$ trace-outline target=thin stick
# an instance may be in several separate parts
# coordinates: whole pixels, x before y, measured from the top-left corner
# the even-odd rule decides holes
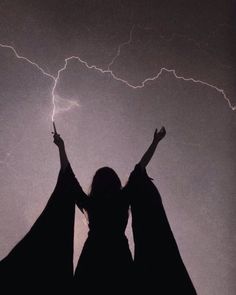
[[[54,120],[53,123],[54,134],[57,134],[56,126]]]

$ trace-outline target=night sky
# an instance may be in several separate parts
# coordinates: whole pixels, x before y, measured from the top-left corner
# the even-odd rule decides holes
[[[110,166],[116,170],[124,185],[133,168],[151,142],[155,128],[166,127],[167,135],[148,167],[148,172],[161,192],[163,203],[183,259],[198,293],[202,295],[230,295],[236,292],[236,249],[235,229],[236,221],[235,164],[236,160],[235,145],[236,123],[236,85],[235,81],[236,59],[235,8],[234,1],[136,1],[91,1],[48,1],[1,0],[0,5],[0,44],[13,46],[18,54],[36,63],[48,74],[56,77],[58,72],[65,64],[65,59],[75,55],[88,64],[75,59],[68,61],[67,69],[62,71],[55,89],[56,109],[55,119],[58,131],[65,141],[68,156],[75,173],[84,189],[88,193],[94,172],[101,166]],[[52,95],[54,80],[26,61],[17,59],[12,49],[0,47],[0,259],[4,257],[27,232],[43,209],[55,185],[60,166],[57,148],[53,143],[51,118],[53,110]],[[85,218],[77,211],[75,235],[75,264],[88,231]],[[133,250],[132,234],[129,225],[127,232]],[[159,73],[158,78],[143,83],[145,79],[155,77]],[[93,65],[98,67],[89,69]]]

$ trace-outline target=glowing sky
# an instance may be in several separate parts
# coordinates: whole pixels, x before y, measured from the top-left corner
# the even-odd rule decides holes
[[[118,173],[124,185],[130,172],[151,141],[154,130],[164,125],[167,130],[167,136],[160,146],[148,169],[162,195],[164,205],[184,261],[199,295],[220,294],[218,295],[234,294],[236,289],[235,216],[235,139],[236,123],[234,107],[236,103],[235,62],[236,42],[233,1],[190,1],[177,1],[173,4],[162,1],[20,1],[0,1],[0,44],[12,46],[18,54],[37,64],[47,75],[25,60],[18,60],[11,48],[0,47],[0,203],[0,258],[4,257],[28,230],[44,207],[54,187],[59,169],[58,151],[52,142],[51,129],[51,118],[53,110],[52,91],[55,96],[57,129],[65,140],[68,156],[79,181],[86,191],[97,168],[106,165],[113,167]],[[77,211],[75,245],[76,249],[75,263],[86,236],[87,228],[82,215]],[[66,59],[72,56],[80,57],[68,60],[67,69],[61,72],[55,88],[55,80],[60,70],[64,68]],[[132,248],[132,239],[129,227],[128,232]],[[140,85],[138,89],[131,87]]]

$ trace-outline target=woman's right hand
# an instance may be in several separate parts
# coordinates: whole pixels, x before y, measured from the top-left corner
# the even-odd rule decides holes
[[[53,141],[58,147],[59,148],[64,147],[64,142],[62,138],[61,139],[60,134],[54,132],[53,134],[55,135],[53,135],[54,141]]]

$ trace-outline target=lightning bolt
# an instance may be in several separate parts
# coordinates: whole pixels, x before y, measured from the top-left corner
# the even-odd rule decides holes
[[[207,86],[215,90],[223,96],[231,110],[235,111],[236,110],[236,106],[233,105],[230,100],[227,96],[224,90],[216,86],[204,81],[197,79],[191,78],[193,77],[188,78],[181,75],[177,74],[175,69],[169,69],[165,67],[162,67],[156,75],[147,78],[136,85],[130,83],[126,80],[119,77],[109,68],[113,64],[111,63],[109,64],[108,69],[105,70],[96,66],[97,65],[89,65],[87,61],[82,60],[80,57],[76,56],[72,56],[65,59],[65,64],[63,68],[58,71],[57,82],[58,80],[61,72],[65,70],[67,67],[69,61],[72,60],[76,60],[78,61],[89,69],[97,71],[103,74],[110,74],[114,80],[122,82],[124,84],[129,87],[133,89],[140,89],[145,87],[148,82],[157,80],[161,75],[164,72],[170,73],[177,79],[182,80],[187,82],[191,82],[202,85]],[[56,84],[55,82],[55,86],[56,88]]]
[[[130,44],[132,41],[132,36],[134,28],[134,25],[133,25],[130,31],[129,40],[124,42],[125,43],[120,44],[117,50],[117,53],[116,54],[108,65],[107,69],[110,70],[111,67],[119,56],[120,56],[122,47],[123,47]]]
[[[159,72],[152,76],[145,79],[137,84],[132,84],[128,81],[118,76],[110,69],[118,57],[120,56],[122,47],[131,43],[132,41],[132,34],[134,29],[134,25],[130,32],[129,40],[119,45],[118,49],[116,54],[108,65],[107,69],[103,69],[95,65],[91,65],[86,61],[82,59],[78,56],[73,56],[67,57],[64,61],[63,67],[59,69],[56,76],[54,76],[46,71],[36,63],[32,61],[26,57],[19,54],[16,49],[12,46],[3,44],[0,43],[0,47],[10,49],[14,54],[17,58],[25,61],[29,63],[33,66],[37,68],[41,73],[53,81],[51,93],[53,107],[52,116],[52,122],[54,120],[56,113],[70,110],[73,106],[80,106],[76,101],[66,100],[59,97],[56,93],[56,88],[62,72],[66,70],[68,66],[70,61],[77,60],[80,64],[84,65],[87,69],[97,71],[103,74],[109,74],[113,79],[122,83],[128,87],[135,89],[140,89],[145,87],[148,82],[154,81],[158,79],[164,72],[171,74],[177,79],[182,80],[186,82],[190,82],[206,86],[212,89],[221,94],[224,99],[227,103],[231,110],[236,111],[236,106],[232,104],[230,100],[227,96],[224,90],[214,85],[202,80],[191,77],[185,77],[177,73],[175,69],[165,68],[167,67],[162,67]],[[57,103],[64,101],[64,107],[57,107]]]
[[[111,68],[121,54],[122,47],[129,45],[132,41],[132,37],[134,26],[130,29],[129,40],[122,43],[118,46],[116,53],[109,64],[108,63],[107,69],[104,69],[95,65],[91,65],[86,61],[82,59],[78,56],[71,56],[64,59],[64,64],[57,72],[55,76],[51,74],[46,71],[39,65],[37,63],[22,55],[20,55],[14,47],[10,45],[0,43],[0,48],[11,50],[16,58],[24,61],[30,64],[52,81],[51,97],[52,101],[53,108],[51,117],[53,122],[57,113],[59,113],[71,110],[74,107],[78,107],[79,105],[76,101],[64,99],[56,94],[56,89],[62,73],[67,70],[70,62],[75,60],[84,66],[89,70],[93,70],[99,72],[103,74],[109,74],[113,79],[122,83],[128,87],[135,90],[143,88],[150,82],[153,81],[158,80],[161,75],[165,72],[173,75],[177,79],[182,80],[186,82],[190,82],[206,86],[212,89],[221,94],[224,99],[232,111],[236,111],[236,106],[232,104],[230,100],[227,96],[224,90],[214,85],[202,80],[196,79],[192,77],[185,77],[182,75],[178,74],[176,70],[164,67],[161,68],[158,73],[152,76],[145,79],[137,84],[132,84],[128,81],[118,76],[113,72]],[[9,159],[13,151],[9,151],[4,159],[0,160],[0,164],[6,164],[8,168],[15,170],[9,164]],[[170,37],[173,38],[174,36]]]
[[[67,66],[67,61],[71,59],[69,58],[65,59],[64,64],[64,66],[60,69],[58,71],[56,76],[54,76],[46,71],[36,63],[32,61],[26,57],[19,54],[16,49],[12,46],[3,44],[0,43],[0,47],[9,49],[13,52],[17,59],[23,60],[27,62],[38,69],[43,75],[51,79],[53,82],[51,93],[53,107],[52,116],[52,121],[54,121],[55,114],[58,112],[68,111],[69,110],[74,106],[79,106],[79,104],[75,101],[74,101],[68,100],[70,101],[65,100],[57,95],[56,93],[56,89],[60,76],[61,72],[65,70]],[[57,111],[57,102],[61,102],[64,100],[64,107],[59,107]]]

